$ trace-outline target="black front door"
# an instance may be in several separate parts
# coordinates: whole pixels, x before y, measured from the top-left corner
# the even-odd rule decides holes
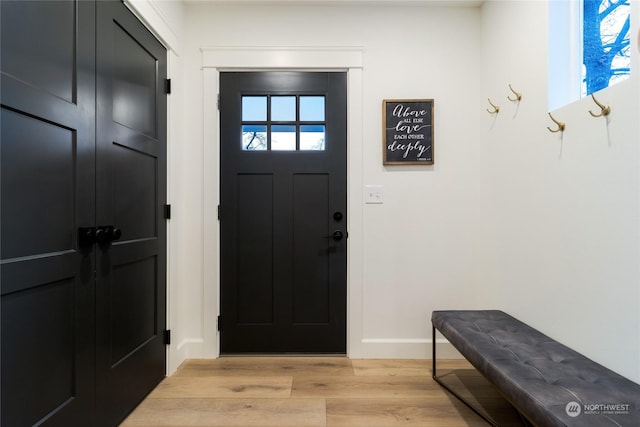
[[[0,146],[1,186],[1,425],[116,426],[165,375],[165,347],[162,339],[165,323],[165,229],[162,214],[165,201],[166,161],[166,96],[163,91],[166,68],[166,51],[119,1],[0,1],[2,21],[1,134]]]
[[[235,72],[220,74],[221,162],[221,353],[346,353],[346,256],[347,252],[346,171],[346,73],[322,72]]]

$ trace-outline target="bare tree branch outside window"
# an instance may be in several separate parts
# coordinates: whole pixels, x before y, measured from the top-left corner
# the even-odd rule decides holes
[[[583,54],[584,78],[583,93],[587,95],[607,87],[618,80],[626,78],[630,73],[630,9],[629,0],[584,0],[583,7]]]

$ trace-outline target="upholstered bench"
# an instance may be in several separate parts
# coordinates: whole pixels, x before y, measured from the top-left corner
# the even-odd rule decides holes
[[[433,349],[433,378],[463,401],[461,397],[442,382],[436,374],[436,329],[483,375],[487,378],[528,421],[539,427],[558,426],[623,426],[640,427],[640,386],[552,339],[502,311],[490,310],[476,311],[433,311],[432,316]],[[464,402],[494,426],[498,424],[468,403]],[[638,337],[630,337],[636,346]]]

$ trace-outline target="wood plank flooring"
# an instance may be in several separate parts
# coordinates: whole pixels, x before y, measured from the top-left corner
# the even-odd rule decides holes
[[[125,427],[287,427],[388,427],[403,426],[435,427],[488,426],[485,421],[431,379],[431,360],[354,360],[343,357],[227,357],[214,360],[187,360],[174,375],[165,379],[120,426]],[[516,411],[464,360],[438,360],[438,373],[449,385],[484,409],[502,426],[522,426]]]

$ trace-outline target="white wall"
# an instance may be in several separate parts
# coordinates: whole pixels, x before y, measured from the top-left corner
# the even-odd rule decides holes
[[[499,307],[593,359],[636,381],[640,380],[640,292],[638,268],[639,250],[638,146],[640,142],[637,49],[633,49],[636,68],[632,79],[596,94],[598,100],[611,105],[612,112],[608,119],[590,117],[588,110],[599,110],[589,97],[552,112],[557,119],[566,122],[565,134],[549,132],[546,127],[556,128],[547,115],[547,3],[538,1],[491,1],[484,4],[482,11],[482,96],[491,98],[502,106],[498,116],[483,115],[479,131],[483,148],[479,162],[485,166],[481,175],[485,205],[485,261],[490,285],[483,294],[482,305]],[[509,83],[524,95],[520,105],[507,101]],[[634,35],[637,31],[638,1],[634,5]]]

